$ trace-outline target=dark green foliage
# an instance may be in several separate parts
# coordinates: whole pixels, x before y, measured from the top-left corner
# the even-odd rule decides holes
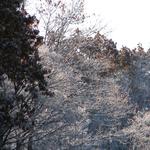
[[[30,132],[34,125],[34,120],[30,121],[31,125],[27,127],[27,123],[28,124],[31,117],[34,113],[36,108],[35,108],[38,95],[37,96],[38,89],[45,90],[46,84],[44,78],[44,71],[40,63],[40,58],[38,52],[38,48],[42,43],[43,38],[38,35],[39,31],[36,28],[38,24],[38,21],[35,16],[31,16],[23,9],[22,4],[23,0],[1,0],[0,5],[0,147],[4,147],[7,142],[8,137],[12,133],[12,129],[16,127],[23,132]],[[13,90],[9,93],[8,88],[6,89],[6,83],[11,90]],[[5,82],[11,82],[8,84]],[[26,95],[22,93],[27,93]]]
[[[24,79],[27,80],[32,83],[37,80],[42,82],[43,79],[41,71],[41,67],[38,63],[39,59],[37,48],[38,45],[42,43],[42,38],[38,36],[38,33],[36,29],[35,31],[32,27],[38,23],[38,20],[34,17],[29,16],[25,11],[26,10],[16,11],[15,7],[17,3],[17,1],[13,3],[9,1],[8,0],[9,5],[6,5],[7,0],[3,3],[5,4],[1,3],[0,14],[1,23],[0,24],[1,28],[0,33],[0,71],[1,75],[5,73],[6,73],[11,80],[17,82],[15,81],[20,82]]]

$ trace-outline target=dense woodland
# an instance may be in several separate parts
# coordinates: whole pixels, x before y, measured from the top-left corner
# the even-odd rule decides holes
[[[104,26],[94,26],[85,30],[79,29],[86,20],[86,17],[83,13],[84,2],[79,0],[74,0],[73,6],[69,10],[66,5],[60,1],[43,0],[38,11],[45,24],[45,37],[40,36],[38,28],[39,20],[34,16],[29,15],[25,9],[24,0],[1,0],[0,3],[0,95],[0,150],[150,150],[150,54],[150,50],[146,51],[143,49],[142,44],[138,44],[136,48],[132,50],[127,47],[122,47],[119,51],[117,48],[117,43],[107,37],[103,32]],[[80,26],[74,28],[74,24]]]

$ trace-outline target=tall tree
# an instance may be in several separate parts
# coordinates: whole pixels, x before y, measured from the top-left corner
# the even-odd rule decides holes
[[[23,4],[23,0],[1,0],[0,5],[0,17],[1,21],[0,24],[0,116],[1,120],[0,125],[0,146],[2,149],[8,145],[12,143],[16,143],[16,149],[20,149],[25,140],[30,137],[35,125],[35,115],[39,106],[37,106],[38,91],[45,90],[46,83],[44,77],[44,71],[40,62],[40,58],[38,52],[38,48],[42,43],[43,38],[37,34],[40,32],[36,29],[39,22],[35,16],[30,16],[24,9]]]

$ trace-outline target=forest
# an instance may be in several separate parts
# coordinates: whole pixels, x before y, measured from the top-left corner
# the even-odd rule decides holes
[[[40,36],[39,25],[39,20],[36,16],[28,14],[25,4],[29,1],[19,0],[0,0],[0,98],[0,150],[150,150],[150,49],[146,51],[140,42],[133,50],[125,46],[117,50],[117,43],[107,37],[106,26],[97,20],[93,25],[88,26],[87,21],[91,17],[84,15],[84,0],[73,0],[69,6],[61,1],[53,0],[41,0],[37,9],[40,20],[43,24],[45,33],[44,36]]]

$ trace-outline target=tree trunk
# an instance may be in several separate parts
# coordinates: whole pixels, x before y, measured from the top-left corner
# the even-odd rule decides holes
[[[32,137],[29,137],[28,146],[28,150],[33,150],[33,146]]]
[[[23,141],[19,139],[18,138],[16,145],[16,150],[23,150],[23,144],[22,146]]]

